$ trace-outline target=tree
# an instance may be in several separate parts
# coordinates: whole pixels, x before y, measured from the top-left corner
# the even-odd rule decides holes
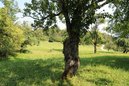
[[[97,18],[95,24],[91,29],[91,31],[89,31],[92,39],[92,42],[94,46],[94,53],[98,52],[97,51],[97,45],[99,41],[100,39],[101,41],[101,36],[100,38],[98,28],[99,24],[104,23],[104,19],[102,18]]]
[[[121,47],[121,50],[124,52],[122,53],[127,53],[129,50],[129,39],[127,38],[118,38],[117,41],[117,45],[120,49]]]
[[[42,27],[47,28],[50,26],[56,26],[56,17],[54,16],[60,16],[58,17],[62,20],[65,20],[68,36],[64,42],[63,45],[63,51],[65,59],[65,67],[64,71],[62,75],[62,79],[65,79],[69,73],[71,76],[75,75],[80,64],[79,56],[78,47],[80,40],[79,38],[82,32],[89,28],[89,25],[95,22],[95,11],[105,5],[109,3],[111,1],[109,0],[73,0],[75,1],[67,0],[32,0],[30,4],[26,4],[26,8],[24,9],[25,13],[25,16],[28,16],[33,18],[34,19],[34,23],[33,26],[38,27]]]
[[[128,44],[129,39],[128,41],[129,35],[129,18],[128,20],[129,14],[129,3],[128,5],[129,1],[127,0],[119,0],[113,4],[116,4],[114,5],[115,9],[114,15],[113,15],[111,23],[109,28],[108,29],[109,31],[115,34],[115,35],[118,39],[117,38],[116,43],[118,47],[119,48],[124,52],[122,53],[124,53],[128,51],[128,46],[129,42]]]
[[[92,39],[90,33],[91,32],[86,32],[86,33],[83,37],[83,34],[80,38],[80,43],[83,45],[91,45],[92,43]]]
[[[23,32],[25,37],[25,39],[21,46],[21,53],[23,50],[23,53],[25,49],[26,50],[27,45],[32,45],[30,46],[35,45],[39,45],[40,40],[43,38],[43,33],[42,29],[39,28],[35,30],[35,29],[30,26],[29,25],[25,20],[23,23],[24,24],[19,25],[19,29],[20,27]]]
[[[14,24],[14,20],[16,19],[15,13],[19,12],[18,11],[18,8],[14,1],[12,0],[0,0],[0,2],[2,2],[4,6],[5,7],[0,8],[0,57],[3,58],[8,57],[8,56],[13,54],[13,53],[17,51],[15,50],[19,50],[22,42],[23,42],[24,38],[23,32],[18,26]]]
[[[97,46],[98,44],[102,44],[105,43],[105,39],[104,38],[105,34],[103,34],[96,29],[94,28],[93,27],[90,31],[86,32],[86,35],[85,36],[81,36],[80,39],[80,43],[84,45],[86,44],[87,45],[93,45],[94,47],[94,53],[98,52],[97,51]]]
[[[5,7],[1,8],[0,9],[0,57],[3,58],[8,57],[8,56],[13,54],[16,50],[20,49],[20,46],[24,39],[23,31],[14,24],[11,18],[8,14],[8,9]]]
[[[105,48],[109,51],[111,49],[116,50],[115,38],[111,37],[113,36],[108,34],[103,34],[103,41],[101,41],[105,44],[104,48]]]
[[[124,38],[128,37],[129,33],[128,35],[129,31],[129,3],[128,5],[129,1],[127,0],[116,0],[116,2],[115,2],[113,7],[115,8],[114,15],[113,15],[110,27],[110,29],[107,29],[113,32],[111,33],[117,34],[115,35],[123,38]]]
[[[129,19],[129,3],[128,5],[129,1],[127,0],[118,0],[114,3],[115,5],[114,4],[115,10],[114,15],[113,19],[114,17],[114,22],[117,23],[126,23],[124,22],[129,21],[128,17]]]

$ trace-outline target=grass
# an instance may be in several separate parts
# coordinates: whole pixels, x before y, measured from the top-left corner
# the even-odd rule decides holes
[[[115,52],[111,51],[112,52],[105,51],[101,51],[100,47],[98,45],[98,50],[97,54],[93,54],[93,46],[82,46],[81,44],[79,51],[80,51],[80,55],[81,65],[76,75],[72,78],[68,78],[68,79],[64,81],[60,80],[60,77],[62,73],[64,68],[64,64],[62,50],[62,44],[60,43],[55,43],[41,42],[40,46],[28,46],[28,48],[31,52],[32,53],[23,54],[19,54],[15,57],[11,57],[10,59],[6,60],[0,61],[0,86],[129,86],[129,54],[123,54],[119,52]]]

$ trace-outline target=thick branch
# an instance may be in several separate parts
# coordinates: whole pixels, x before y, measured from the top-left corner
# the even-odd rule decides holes
[[[30,15],[28,16],[31,17],[31,18],[37,20],[41,20],[38,18],[34,17]]]
[[[60,0],[60,2],[62,5],[62,9],[64,17],[65,17],[67,30],[68,34],[70,34],[70,31],[69,31],[71,27],[70,28],[71,24],[70,17],[69,18],[68,9],[69,9],[68,6],[68,0],[65,1],[67,2],[66,4],[64,0]]]
[[[40,20],[44,20],[48,18],[48,17],[52,17],[50,18],[57,16],[59,16],[62,12],[62,11],[56,14],[50,14],[45,17],[44,17]]]

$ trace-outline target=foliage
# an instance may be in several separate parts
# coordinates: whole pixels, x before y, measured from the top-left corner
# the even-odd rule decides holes
[[[116,23],[111,27],[110,28],[108,31],[109,31],[116,36],[121,38],[125,38],[129,37],[129,33],[128,35],[129,31],[129,21],[123,21],[122,23],[118,22],[120,23]],[[113,24],[113,23],[112,22],[112,24]]]
[[[5,9],[6,7],[8,16],[10,16],[10,18],[14,21],[17,19],[15,15],[15,14],[19,12],[20,10],[18,7],[18,5],[16,1],[14,0],[0,0],[0,2],[2,2],[4,6]]]
[[[17,27],[19,26],[14,25],[13,21],[12,20],[8,14],[7,12],[8,12],[7,8],[0,8],[0,33],[1,31],[0,36],[0,55],[2,58],[7,57],[9,57],[7,56],[13,53],[13,52],[21,48],[20,47],[20,46],[24,39],[23,31],[19,28]]]
[[[128,37],[129,33],[128,35],[129,31],[129,18],[128,20],[129,14],[129,3],[128,5],[129,1],[127,0],[116,0],[116,1],[113,6],[115,10],[114,13],[114,14],[110,23],[111,23],[109,28],[111,28],[109,30],[117,36],[124,38]]]
[[[45,1],[39,0],[40,1],[36,0],[32,0],[31,3],[26,3],[26,8],[23,10],[25,11],[24,14],[26,16],[32,17],[35,20],[33,25],[36,26],[41,27],[45,27],[56,25],[56,20],[55,16],[59,16],[59,18],[63,21],[64,21],[63,17],[65,17],[65,21],[67,25],[67,20],[69,16],[70,22],[75,22],[74,21],[74,18],[77,17],[79,17],[77,20],[79,20],[77,23],[81,25],[81,27],[89,28],[88,27],[89,25],[95,22],[95,10],[100,8],[105,5],[111,2],[110,0],[109,0],[105,2],[104,0],[99,0],[101,1],[95,0],[93,1],[89,0],[87,1],[83,0],[80,2],[77,0],[72,1],[60,0],[62,1],[54,0],[43,0]],[[67,12],[67,14],[64,13],[66,10]],[[81,18],[82,22],[80,22],[80,19],[79,18]],[[83,28],[77,28],[80,29],[85,29]],[[100,2],[103,2],[101,5]],[[78,12],[79,10],[80,12],[80,13]],[[76,14],[79,13],[79,15]],[[67,19],[66,16],[66,14],[67,15]],[[80,23],[78,23],[79,21]],[[73,18],[73,21],[72,20]],[[47,21],[44,21],[45,20]]]
[[[91,35],[90,32],[87,32],[85,36],[81,36],[80,39],[80,44],[85,45],[85,44],[88,45],[92,45],[93,44],[93,40]],[[108,37],[107,34],[99,32],[100,31],[97,31],[98,37],[99,35],[98,39],[98,43],[99,45],[107,43],[106,42]]]
[[[54,0],[43,0],[45,1],[39,0],[32,0],[31,3],[26,3],[26,8],[23,10],[25,11],[24,14],[26,16],[28,16],[34,19],[34,23],[33,26],[36,27],[43,27],[45,29],[49,27],[56,26],[56,17],[54,16],[58,16],[63,22],[65,21],[67,28],[68,36],[68,38],[70,34],[75,34],[70,32],[73,32],[81,34],[85,33],[87,28],[88,30],[89,26],[89,25],[95,23],[98,17],[100,19],[99,23],[103,21],[106,15],[102,13],[103,14],[95,14],[95,10],[100,8],[105,5],[111,2],[110,0],[106,1],[100,0],[102,1],[96,1],[98,0],[93,1],[89,0],[87,1],[83,0],[80,2],[78,2],[78,0],[73,1],[69,1],[61,0],[62,1]],[[58,39],[60,38],[55,37],[54,39],[52,35],[51,37],[49,32],[49,40],[54,42],[55,38]],[[84,36],[84,38],[82,40],[86,38]],[[98,3],[103,2],[100,4]],[[78,37],[73,37],[76,38]]]
[[[115,43],[111,40],[107,42],[106,41],[105,47],[108,51],[112,49],[115,50],[116,48]]]
[[[124,52],[122,53],[127,53],[129,49],[129,39],[127,38],[118,38],[117,40],[117,44],[118,48],[122,50]]]
[[[127,0],[117,0],[114,4],[115,9],[114,16],[114,22],[117,23],[126,23],[124,22],[129,21],[128,17],[129,17],[128,13],[129,15],[129,3],[128,5],[129,1]]]
[[[44,36],[46,35],[43,34],[43,30],[40,28],[37,29],[33,31],[35,38],[36,36],[37,41],[41,41],[42,39],[42,41],[45,40]],[[32,28],[32,30],[33,30],[33,29]]]
[[[35,36],[34,30],[29,26],[25,23],[22,23],[24,24],[19,27],[24,31],[25,39],[25,43],[26,41],[25,45],[31,45],[35,44],[36,38],[37,33]],[[40,33],[39,32],[39,34],[40,34]]]
[[[111,50],[117,50],[116,47],[117,49],[115,41],[116,39],[111,36],[113,35],[105,35],[107,34],[103,35],[105,37],[102,37],[106,40],[104,42],[105,46],[104,49],[105,47],[108,51]]]
[[[53,42],[63,42],[68,35],[67,36],[66,30],[60,30],[59,28],[55,27],[54,28],[50,28],[46,30],[43,30],[43,34],[44,38],[46,36],[48,39],[48,41]]]
[[[85,36],[80,37],[80,43],[83,45],[87,44],[85,45],[91,45],[92,44],[92,40],[91,35],[88,31]]]
[[[87,43],[85,44],[93,44],[94,46],[94,52],[95,54],[97,50],[96,46],[99,44],[102,44],[104,40],[103,39],[104,33],[103,35],[100,31],[99,33],[99,29],[98,26],[103,23],[104,23],[104,19],[102,18],[97,18],[98,16],[98,14],[96,17],[96,21],[94,25],[91,25],[91,26],[90,30],[86,30],[88,31],[84,37],[83,36],[82,34],[81,43],[83,44]]]

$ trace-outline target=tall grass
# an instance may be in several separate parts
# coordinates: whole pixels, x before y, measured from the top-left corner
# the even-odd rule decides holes
[[[129,54],[123,54],[119,52],[115,52],[111,51],[112,52],[105,51],[101,51],[99,46],[98,50],[97,54],[93,54],[93,48],[91,45],[87,46],[83,46],[81,45],[79,50],[80,52],[80,57],[81,65],[76,75],[72,78],[69,78],[63,82],[60,78],[64,68],[64,63],[62,51],[62,44],[60,43],[56,43],[40,42],[42,43],[38,46],[28,46],[28,50],[29,49],[31,53],[21,54],[20,53],[15,57],[11,57],[10,59],[6,60],[0,61],[0,86],[129,86]]]

